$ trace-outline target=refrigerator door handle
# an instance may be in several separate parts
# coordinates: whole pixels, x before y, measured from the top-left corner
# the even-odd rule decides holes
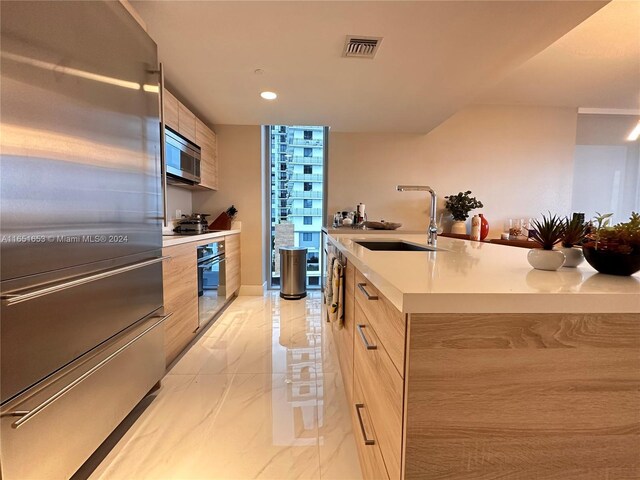
[[[160,106],[159,110],[160,116],[160,144],[161,152],[160,156],[161,162],[161,175],[163,211],[163,223],[164,227],[168,227],[168,203],[166,158],[165,131],[166,127],[165,123],[164,104],[164,71],[163,64],[159,62],[159,75],[160,79],[159,84],[159,96]]]
[[[134,270],[158,263],[170,258],[169,256],[164,256],[149,260],[102,272],[66,282],[20,294],[5,294],[0,297],[3,306],[11,306],[26,301],[71,288],[106,278],[126,272]]]
[[[162,317],[147,328],[124,345],[119,348],[83,374],[48,398],[30,410],[18,410],[12,411],[2,414],[3,417],[9,416],[14,417],[21,417],[10,426],[14,429],[17,429],[46,408],[51,404],[74,388],[87,378],[93,374],[126,349],[154,328],[171,316],[172,313]]]

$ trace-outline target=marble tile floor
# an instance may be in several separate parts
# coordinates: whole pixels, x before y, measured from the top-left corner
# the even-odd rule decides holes
[[[86,476],[91,479],[328,479],[343,480],[360,479],[361,475],[350,416],[330,332],[325,326],[320,292],[311,292],[305,300],[283,301],[275,291],[260,297],[238,297],[212,326],[176,361],[162,381],[162,386],[139,415],[102,457],[100,463]]]

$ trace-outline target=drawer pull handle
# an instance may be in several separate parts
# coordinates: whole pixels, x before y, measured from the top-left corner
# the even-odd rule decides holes
[[[369,294],[365,287],[366,287],[366,283],[358,283],[357,285],[358,287],[364,294],[367,298],[367,300],[378,300],[378,296]]]
[[[358,324],[357,327],[358,332],[362,341],[364,345],[367,350],[375,350],[377,349],[377,345],[369,343],[369,342],[364,333],[363,329],[366,328],[366,325]]]
[[[365,445],[372,445],[376,444],[374,439],[369,439],[367,435],[362,417],[360,410],[366,405],[359,403],[361,404],[355,404],[357,416],[361,430]]]

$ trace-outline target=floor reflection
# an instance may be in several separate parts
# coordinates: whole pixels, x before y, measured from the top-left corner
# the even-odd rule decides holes
[[[261,297],[238,297],[216,322],[209,327],[183,356],[172,366],[154,400],[119,440],[89,478],[114,479],[136,478],[175,479],[181,478],[242,479],[254,478],[287,479],[357,479],[361,476],[349,412],[330,334],[326,329],[321,292],[310,292],[306,299],[291,301],[281,299],[276,291]]]

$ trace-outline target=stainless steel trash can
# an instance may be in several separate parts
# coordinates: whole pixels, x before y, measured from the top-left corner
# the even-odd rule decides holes
[[[280,279],[281,289],[280,296],[285,299],[300,299],[306,297],[306,264],[307,248],[301,247],[280,247]]]

